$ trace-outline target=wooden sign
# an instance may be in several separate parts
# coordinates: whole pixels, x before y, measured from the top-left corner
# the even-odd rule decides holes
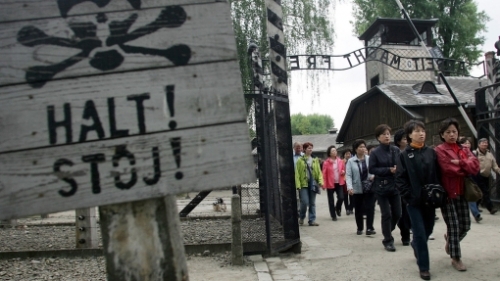
[[[205,190],[253,181],[254,177],[243,94],[228,3],[213,0],[183,1],[57,0],[13,2],[0,0],[0,32],[2,36],[0,47],[0,219],[9,219],[36,214],[146,199],[184,192]]]

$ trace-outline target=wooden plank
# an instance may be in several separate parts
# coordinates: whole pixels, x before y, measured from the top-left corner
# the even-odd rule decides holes
[[[231,186],[254,180],[253,166],[246,122],[180,130],[131,137],[126,139],[116,139],[57,147],[52,147],[40,150],[14,152],[0,155],[0,220],[26,216],[42,213],[49,213],[78,208],[82,208],[144,199],[185,192],[193,192],[225,186]],[[102,155],[102,161],[92,167],[89,159],[89,155]],[[67,159],[66,164],[61,165],[58,172],[54,172],[54,166],[58,159]],[[77,185],[76,191],[72,196],[70,182],[72,178]],[[113,157],[124,155],[119,161],[117,167],[113,167]],[[158,152],[158,163],[154,163],[153,154],[154,146]],[[176,150],[176,141],[172,138],[180,138],[180,152]],[[134,155],[135,164],[130,164],[131,160],[129,152]],[[155,183],[155,167],[158,167],[157,176],[159,181]],[[136,181],[133,185],[132,175],[135,168]],[[119,148],[126,145],[126,150]]]
[[[164,198],[160,198],[99,207],[103,240],[103,245],[106,261],[107,280],[133,281],[137,280],[152,281],[185,281],[189,280],[185,254],[175,196],[171,195]]]
[[[227,3],[219,3],[179,6],[131,11],[108,12],[105,16],[108,20],[99,24],[95,13],[65,19],[61,18],[50,18],[27,21],[17,21],[0,24],[0,85],[4,85],[29,82],[32,87],[42,87],[49,84],[51,80],[86,75],[96,75],[150,68],[169,67],[237,59],[236,49],[229,11]],[[129,28],[118,35],[117,27],[108,27],[115,22],[123,22],[134,14],[138,15]],[[46,84],[36,82],[40,80],[49,80]],[[74,33],[77,28],[81,29],[79,33]],[[111,30],[116,33],[110,34]]]
[[[98,117],[103,130],[100,138],[95,129],[85,134],[85,141],[106,140],[121,130],[128,130],[128,136],[141,134],[141,130],[136,100],[130,100],[134,95],[149,94],[149,99],[143,100],[144,128],[145,134],[161,131],[172,130],[171,125],[176,124],[176,130],[214,124],[246,120],[245,110],[239,78],[239,68],[235,62],[218,63],[153,70],[55,81],[39,89],[33,89],[26,84],[1,88],[0,98],[0,154],[7,151],[76,143],[81,141],[82,128],[96,123],[94,117],[82,118],[88,101],[92,101]],[[48,121],[51,113],[48,107],[53,106],[53,122],[65,121],[64,104],[68,104],[71,111],[71,130],[63,125],[55,127]],[[173,98],[170,109],[167,100],[167,86],[172,85]],[[114,119],[110,113],[110,97],[114,100]],[[57,134],[51,143],[49,126]],[[68,132],[72,134],[71,142],[67,140]],[[112,133],[111,123],[115,124],[115,132]]]
[[[59,8],[57,0],[25,0],[21,1],[17,0],[0,0],[0,22],[27,20],[42,18],[46,18],[61,17],[63,12],[67,9]],[[90,0],[76,5],[67,11],[67,17],[70,17],[85,14],[93,14],[101,12],[107,13],[112,11],[127,10],[136,11],[132,5],[126,1]],[[203,3],[225,2],[222,0],[142,0],[138,1],[141,9],[147,9],[167,6],[168,5],[189,5]],[[100,7],[96,3],[102,3]],[[68,0],[62,0],[68,2]]]

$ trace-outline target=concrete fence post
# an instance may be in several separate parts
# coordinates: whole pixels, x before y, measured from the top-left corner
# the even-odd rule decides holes
[[[241,221],[242,211],[240,201],[240,196],[237,194],[233,194],[231,200],[231,208],[232,216],[231,214],[232,222],[232,234],[231,255],[232,265],[243,265],[244,261],[243,260],[243,250],[241,230]]]
[[[75,211],[75,228],[76,238],[76,248],[98,248],[99,240],[97,232],[97,216],[96,209],[94,206],[93,208],[77,209]]]

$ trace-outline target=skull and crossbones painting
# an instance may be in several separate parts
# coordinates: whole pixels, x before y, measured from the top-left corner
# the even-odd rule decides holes
[[[43,45],[55,46],[76,49],[78,53],[63,60],[52,64],[31,66],[26,69],[25,79],[32,88],[41,88],[57,74],[87,58],[91,67],[100,71],[108,71],[116,69],[124,62],[127,54],[154,56],[162,57],[169,60],[173,65],[178,66],[186,65],[191,57],[191,49],[186,44],[178,44],[172,45],[165,49],[157,49],[146,47],[128,45],[128,43],[141,37],[154,33],[163,28],[176,28],[182,26],[187,18],[185,10],[180,6],[168,6],[163,8],[155,20],[143,26],[131,30],[132,25],[136,22],[139,14],[133,13],[124,19],[110,21],[105,12],[98,12],[95,16],[95,21],[80,22],[72,21],[67,24],[74,35],[70,38],[51,36],[33,25],[24,26],[17,32],[17,41],[24,46],[31,47]],[[67,18],[71,9],[84,2],[91,2],[100,8],[107,6],[113,0],[56,0],[62,18]],[[105,40],[97,37],[98,25],[104,24],[109,31],[109,35]],[[135,11],[141,9],[141,0],[126,0]]]

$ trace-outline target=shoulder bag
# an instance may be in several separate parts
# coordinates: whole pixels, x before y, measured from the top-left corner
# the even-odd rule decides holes
[[[302,158],[305,163],[307,171],[309,175],[308,188],[310,188],[310,190],[318,194],[322,193],[321,192],[321,190],[317,182],[314,178],[312,174],[311,168],[308,164],[306,160],[303,158]],[[314,159],[313,160],[314,162]]]
[[[368,180],[368,172],[367,175],[364,180],[362,174],[362,165],[361,165],[359,160],[356,160],[359,170],[363,193],[373,193],[372,186],[372,181]]]
[[[418,181],[422,187],[421,194],[421,200],[422,204],[426,205],[433,208],[441,208],[447,204],[447,194],[445,190],[442,185],[438,184],[422,184],[422,178],[418,176]],[[416,162],[415,157],[409,157],[411,155],[407,154],[404,158],[406,160],[407,156],[409,161],[413,165],[419,174],[420,175],[424,175],[420,165]]]
[[[465,177],[465,180],[464,196],[468,203],[469,202],[476,202],[480,200],[483,196],[481,189],[479,187],[474,180],[470,177]]]

